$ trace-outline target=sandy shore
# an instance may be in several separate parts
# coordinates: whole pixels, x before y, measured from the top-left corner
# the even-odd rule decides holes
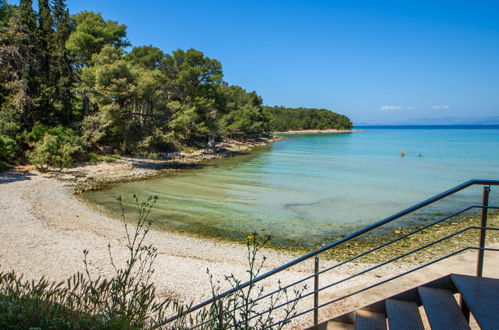
[[[107,253],[107,244],[111,243],[114,253],[123,260],[126,256],[123,227],[119,222],[96,212],[88,207],[72,194],[72,188],[62,181],[42,175],[27,172],[21,173],[1,173],[0,178],[0,266],[1,271],[13,270],[35,280],[43,276],[49,279],[58,281],[66,279],[72,274],[83,269],[83,249],[89,249],[92,271],[95,275],[110,276],[112,272]],[[246,279],[246,246],[239,244],[233,244],[201,239],[169,233],[152,231],[149,236],[149,241],[157,247],[159,255],[156,261],[154,281],[161,297],[173,296],[184,302],[198,302],[210,297],[210,287],[206,270],[210,269],[216,278],[223,279],[224,275],[233,274],[242,279]],[[262,253],[269,258],[264,270],[270,270],[297,257],[296,255],[280,253],[272,250],[266,250]],[[306,263],[282,274],[279,278],[285,283],[302,278],[310,274],[314,266],[310,263]],[[355,270],[354,266],[323,278],[332,280]],[[276,279],[269,283],[265,283],[266,287],[275,287]],[[357,284],[366,279],[358,279]]]
[[[121,223],[98,212],[81,201],[74,194],[75,188],[113,175],[117,178],[121,175],[127,180],[142,176],[152,176],[164,170],[176,170],[162,165],[152,166],[157,161],[134,159],[123,159],[115,163],[88,165],[54,174],[42,174],[26,171],[0,173],[0,271],[13,270],[35,280],[43,276],[52,280],[64,280],[74,273],[83,270],[83,249],[90,250],[91,271],[96,275],[109,276],[113,274],[107,252],[107,245],[111,243],[114,254],[122,261],[126,256],[123,227]],[[206,270],[210,269],[215,278],[222,280],[224,275],[233,274],[242,280],[247,278],[246,249],[245,245],[197,238],[172,233],[152,231],[148,240],[157,247],[159,255],[156,261],[154,280],[160,297],[172,296],[184,302],[199,302],[210,297],[210,287]],[[321,318],[334,316],[400,291],[449,273],[450,268],[453,272],[474,273],[475,253],[468,253],[453,258],[394,283],[380,291],[359,296],[321,311]],[[410,262],[389,265],[341,284],[321,295],[321,301],[326,301],[365,284],[385,278],[395,273],[413,266]],[[275,288],[278,278],[285,284],[312,274],[314,261],[310,260],[282,273],[277,277],[263,283],[266,289]],[[270,270],[296,258],[298,254],[266,249],[262,254],[268,257],[264,271]],[[321,283],[329,283],[364,269],[369,264],[350,264],[321,276]],[[485,275],[499,277],[499,265],[497,256],[487,255]],[[309,308],[313,299],[306,298],[302,306]],[[321,261],[321,268],[333,264],[332,260]],[[294,324],[298,326],[310,324],[309,318]]]

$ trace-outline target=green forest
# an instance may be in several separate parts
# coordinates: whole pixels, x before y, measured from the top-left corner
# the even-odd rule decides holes
[[[18,163],[65,167],[76,161],[87,161],[104,154],[151,155],[158,152],[181,150],[186,147],[205,147],[209,141],[217,141],[226,138],[242,139],[264,135],[276,130],[324,128],[351,128],[351,122],[347,117],[325,110],[264,107],[262,98],[255,92],[248,92],[242,87],[231,85],[224,81],[221,63],[194,49],[179,49],[167,54],[155,46],[132,46],[127,37],[127,26],[118,22],[106,19],[99,13],[84,11],[71,16],[65,0],[39,0],[36,12],[32,0],[21,0],[18,6],[0,0],[0,167]]]
[[[267,113],[270,119],[270,124],[273,131],[304,130],[317,129],[321,130],[326,129],[352,129],[352,124],[350,120],[347,116],[335,113],[326,109],[296,108],[288,108],[280,106],[271,107],[267,106],[264,106],[264,112]]]

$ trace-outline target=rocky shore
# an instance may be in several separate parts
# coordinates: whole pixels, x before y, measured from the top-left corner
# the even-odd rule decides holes
[[[472,246],[478,246],[479,237],[480,233],[478,229],[467,229],[468,227],[480,227],[480,219],[477,208],[476,216],[470,216],[458,221],[451,219],[422,230],[404,238],[404,236],[417,230],[419,228],[400,228],[396,229],[390,234],[379,235],[379,236],[362,237],[341,245],[334,249],[325,253],[325,257],[334,260],[345,260],[353,257],[360,253],[394,240],[395,242],[360,258],[356,262],[376,264],[417,249],[431,243],[449,236],[454,235],[438,243],[394,261],[399,264],[403,263],[408,264],[421,264],[434,259],[445,256],[452,252]],[[499,212],[491,210],[489,213],[487,227],[499,228]],[[499,241],[499,235],[494,231],[487,231],[487,244],[496,246]]]
[[[182,170],[202,166],[203,162],[219,158],[236,156],[256,148],[261,147],[278,140],[282,140],[284,138],[276,136],[277,137],[261,137],[242,141],[234,140],[225,140],[219,143],[212,148],[206,149],[201,149],[191,153],[181,152],[174,152],[161,154],[159,158],[126,157],[122,157],[117,159],[112,162],[89,163],[77,164],[73,168],[46,173],[44,176],[57,179],[66,183],[66,185],[71,187],[76,194],[88,191],[101,189],[110,184],[145,179],[170,173],[175,173]]]

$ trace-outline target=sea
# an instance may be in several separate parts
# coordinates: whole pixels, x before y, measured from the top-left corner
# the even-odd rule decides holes
[[[236,241],[240,241],[253,232],[271,236],[274,245],[310,248],[321,246],[365,226],[373,223],[471,179],[488,179],[499,180],[499,125],[487,126],[359,126],[354,128],[359,132],[336,134],[286,134],[285,139],[243,155],[208,162],[202,168],[186,170],[179,173],[135,182],[116,184],[99,191],[84,193],[83,197],[107,210],[119,214],[121,209],[117,197],[121,197],[128,219],[133,222],[136,211],[132,196],[136,193],[143,201],[149,196],[159,196],[149,217],[155,225],[166,230]],[[481,204],[482,187],[472,187],[411,215],[401,218],[384,230],[390,231],[395,228],[416,227],[471,205]],[[498,188],[492,187],[491,204],[499,202]],[[478,215],[466,213],[463,217]]]

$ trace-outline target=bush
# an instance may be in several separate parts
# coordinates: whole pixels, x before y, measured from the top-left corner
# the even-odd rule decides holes
[[[18,276],[15,272],[0,273],[0,329],[28,329],[33,327],[45,329],[59,329],[84,328],[88,329],[103,328],[104,320],[100,317],[94,316],[76,308],[68,308],[68,306],[75,305],[77,300],[71,301],[70,291],[58,284],[49,282],[43,278],[37,281],[25,281],[22,276]],[[79,281],[84,284],[82,277],[72,279],[74,282]]]
[[[33,151],[29,152],[27,156],[30,162],[35,165],[39,170],[44,171],[48,170],[50,168],[56,168],[61,169],[70,166],[74,160],[75,153],[82,151],[81,143],[81,139],[76,135],[72,129],[64,128],[60,126],[47,129],[35,125],[35,127],[30,134],[31,137],[37,139],[33,144]]]
[[[103,161],[109,163],[115,162],[120,159],[121,159],[121,155],[117,154],[113,154],[115,155],[111,155],[103,156]]]
[[[296,314],[296,306],[307,287],[306,285],[290,290],[283,288],[279,280],[278,284],[279,291],[268,295],[263,287],[252,282],[260,275],[267,258],[258,256],[261,249],[270,242],[270,236],[262,237],[256,233],[249,235],[246,242],[248,266],[247,272],[248,276],[246,281],[251,283],[247,288],[236,291],[232,294],[220,299],[215,298],[221,293],[220,286],[220,281],[214,281],[208,269],[213,297],[215,301],[205,313],[199,313],[197,322],[207,324],[208,328],[225,329],[283,329],[290,321],[274,324],[277,320],[286,320]],[[244,281],[231,274],[223,277],[232,289],[238,288]],[[259,300],[267,296],[266,305]]]
[[[2,135],[0,135],[0,169],[5,168],[6,168],[8,164],[14,161],[17,152],[18,152],[19,148],[15,140],[9,137]]]
[[[92,163],[96,163],[99,162],[99,157],[96,153],[90,152],[86,154],[88,155],[87,156],[88,162]]]

